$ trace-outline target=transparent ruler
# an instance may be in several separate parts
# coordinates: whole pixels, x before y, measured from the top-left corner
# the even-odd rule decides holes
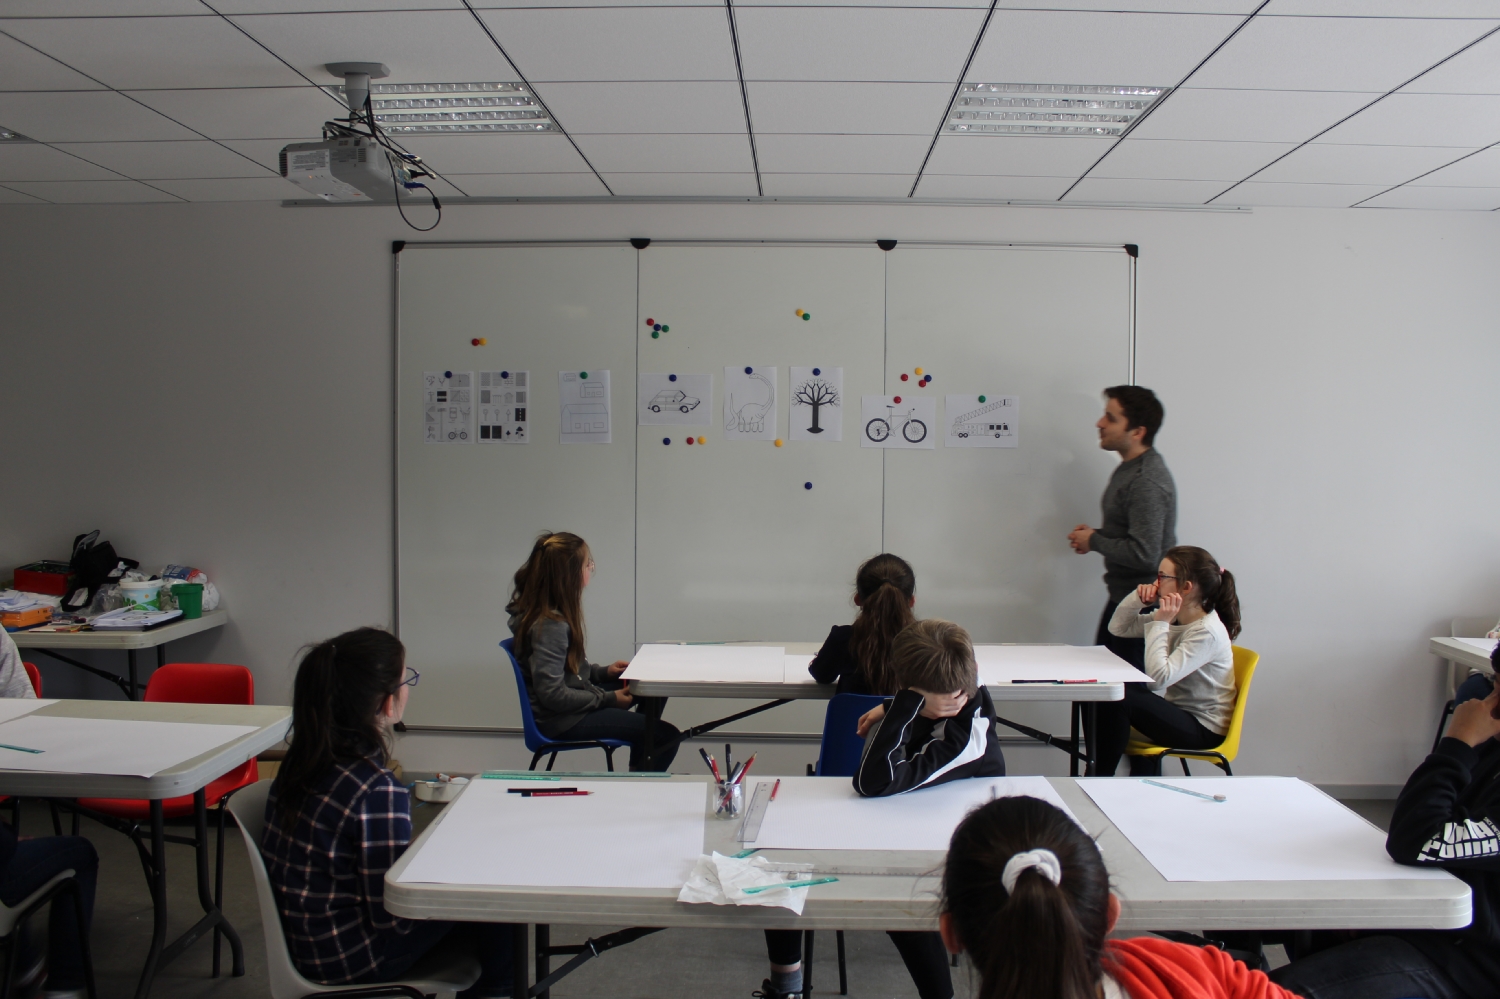
[[[772,782],[758,782],[736,838],[742,844],[753,843],[758,836],[769,804],[773,786]]]

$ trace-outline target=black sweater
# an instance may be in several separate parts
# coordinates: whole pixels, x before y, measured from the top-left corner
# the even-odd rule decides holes
[[[1491,739],[1476,749],[1455,738],[1443,738],[1438,748],[1411,775],[1396,802],[1387,842],[1387,851],[1396,862],[1418,866],[1438,865],[1471,885],[1474,917],[1467,929],[1403,934],[1473,999],[1494,996],[1500,987],[1500,779],[1500,744]]]
[[[878,727],[867,736],[861,763],[852,781],[857,794],[868,797],[887,796],[963,778],[1005,776],[1005,765],[995,730],[995,711],[989,692],[983,686],[955,716],[937,721],[919,716],[925,698],[911,689],[903,690],[886,703],[886,712]]]
[[[853,625],[834,625],[819,652],[809,665],[809,672],[817,682],[824,684],[837,683],[837,693],[873,694],[877,692],[870,689],[866,676],[853,656],[850,647]]]

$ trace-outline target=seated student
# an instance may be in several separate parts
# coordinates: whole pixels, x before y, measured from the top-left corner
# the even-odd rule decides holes
[[[1490,676],[1475,671],[1464,681],[1459,686],[1455,693],[1454,700],[1455,707],[1469,700],[1486,698],[1494,687],[1494,683]],[[1500,643],[1491,653],[1492,673],[1500,667]],[[1500,637],[1500,622],[1489,631],[1485,637],[1492,638]]]
[[[630,770],[667,771],[677,752],[679,730],[657,719],[653,732],[656,749],[650,761],[645,758],[644,743],[649,718],[642,709],[662,703],[645,697],[636,702],[624,681],[617,679],[629,664],[620,660],[606,667],[588,662],[584,653],[584,627],[581,600],[596,567],[586,542],[575,534],[545,532],[538,537],[525,564],[515,573],[513,594],[506,608],[514,641],[514,655],[521,666],[538,728],[550,739],[581,741],[616,738],[631,743]]]
[[[1472,889],[1473,917],[1469,927],[1459,930],[1375,934],[1304,956],[1272,973],[1273,980],[1308,999],[1491,999],[1500,993],[1500,780],[1500,692],[1492,690],[1483,700],[1470,700],[1456,708],[1440,745],[1411,775],[1396,802],[1386,844],[1388,854],[1399,863],[1420,867],[1440,867],[1466,882]]]
[[[1208,551],[1188,545],[1168,549],[1160,564],[1156,583],[1142,585],[1122,600],[1108,626],[1118,637],[1145,637],[1144,671],[1152,677],[1152,684],[1126,684],[1124,700],[1097,704],[1097,775],[1113,776],[1134,728],[1157,745],[1187,749],[1212,748],[1221,744],[1228,729],[1236,698],[1231,640],[1241,632],[1239,603],[1232,574],[1220,568]],[[1161,757],[1131,757],[1131,776],[1153,776],[1161,774]]]
[[[36,698],[35,690],[26,671],[18,649],[9,633],[0,628],[0,698]]]
[[[383,907],[383,880],[412,839],[409,794],[388,768],[390,729],[400,719],[418,675],[404,666],[405,651],[399,640],[383,630],[363,627],[315,645],[303,657],[294,680],[292,741],[268,797],[261,849],[278,904],[288,947],[299,972],[314,982],[331,985],[395,981],[446,937],[458,937],[481,961],[482,975],[464,997],[509,995],[511,979],[511,926],[411,920],[391,916]]]
[[[891,695],[898,689],[890,677],[890,649],[896,635],[914,620],[914,574],[907,561],[885,552],[871,558],[859,567],[855,582],[854,604],[860,610],[853,625],[834,625],[818,654],[809,665],[809,673],[820,683],[837,683],[837,693]]]
[[[1094,839],[1056,806],[1033,797],[1007,797],[991,801],[970,812],[953,834],[946,861],[940,929],[946,947],[955,954],[967,951],[981,978],[977,999],[1297,999],[1291,993],[1213,946],[1199,948],[1150,936],[1106,941],[1118,918],[1121,904],[1109,889],[1109,876]]]
[[[91,842],[82,836],[56,836],[20,839],[8,824],[0,823],[0,902],[9,907],[16,906],[64,870],[72,869],[81,889],[85,927],[91,923],[99,859]],[[82,999],[86,986],[74,896],[65,892],[50,903],[47,954],[34,953],[26,936],[13,944],[22,948],[15,963],[16,979],[11,983],[16,995],[32,994],[45,978],[44,999]]]

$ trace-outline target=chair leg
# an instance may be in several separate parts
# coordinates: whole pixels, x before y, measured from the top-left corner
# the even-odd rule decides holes
[[[546,772],[551,772],[556,759],[558,755],[558,752],[554,752],[549,756],[546,768],[545,767]]]
[[[97,999],[97,993],[89,937],[89,927],[85,918],[85,907],[81,887],[75,879],[72,883],[70,893],[73,899],[75,916],[78,924],[80,947],[80,955],[85,981],[85,993],[88,999]]]
[[[5,949],[5,957],[3,971],[3,978],[0,978],[0,999],[9,999],[16,966],[17,954],[19,950],[17,934],[21,928],[19,924],[14,931],[3,942]]]
[[[1448,700],[1445,704],[1440,718],[1440,722],[1433,743],[1432,751],[1436,752],[1442,739],[1445,728],[1450,717],[1455,709],[1456,705],[1454,700]]]
[[[1233,776],[1229,762],[1225,760],[1217,764],[1223,769],[1226,776]]]
[[[529,771],[534,771],[537,764],[545,753],[539,751],[539,752],[534,753],[530,764],[528,768]]]
[[[223,899],[225,815],[227,811],[227,797],[219,802],[217,820],[216,869],[214,902],[217,910],[222,913]],[[217,923],[213,931],[212,954],[212,968],[211,977],[215,978],[219,977],[221,968],[221,945],[222,935],[220,927]]]
[[[1179,757],[1180,763],[1185,777],[1186,776],[1191,776],[1187,758],[1185,757]]]
[[[802,999],[811,999],[813,991],[812,977],[814,950],[814,931],[808,929],[804,934],[804,949],[802,970],[803,974],[803,986]]]
[[[613,755],[614,747],[609,746],[605,746],[604,749],[606,757],[607,772],[614,772]]]
[[[59,808],[54,800],[49,799],[48,802],[54,831],[54,835],[59,836],[63,835]]]
[[[836,944],[839,979],[839,995],[848,995],[844,930],[837,930],[836,935]]]

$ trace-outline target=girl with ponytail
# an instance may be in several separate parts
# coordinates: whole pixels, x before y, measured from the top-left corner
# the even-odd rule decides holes
[[[1107,871],[1094,840],[1067,815],[1047,802],[1031,797],[1003,797],[971,811],[952,836],[943,879],[942,939],[951,954],[967,952],[981,979],[977,999],[1207,999],[1229,995],[1239,999],[1297,999],[1293,995],[1211,945],[1202,949],[1153,937],[1106,941],[1118,918],[1121,904],[1109,891]]]
[[[810,674],[820,683],[837,683],[838,693],[894,695],[900,689],[890,669],[891,648],[897,634],[913,621],[915,578],[910,565],[898,556],[883,552],[860,565],[856,576],[854,602],[860,613],[852,625],[835,625],[809,667]]]
[[[1185,749],[1209,749],[1220,745],[1227,731],[1237,695],[1231,641],[1241,633],[1240,609],[1233,575],[1202,548],[1178,545],[1165,552],[1154,583],[1141,585],[1121,601],[1107,627],[1115,637],[1145,639],[1144,671],[1152,677],[1152,684],[1127,684],[1124,700],[1097,705],[1098,775],[1113,776],[1134,727],[1157,745]],[[1161,774],[1161,756],[1130,757],[1131,776],[1152,776]]]
[[[384,630],[363,627],[312,646],[305,653],[296,673],[290,746],[268,795],[261,851],[278,904],[288,947],[299,971],[312,981],[331,986],[396,980],[443,939],[456,935],[481,960],[482,976],[462,998],[504,995],[511,979],[511,926],[407,920],[391,916],[383,907],[383,879],[412,839],[409,795],[388,767],[391,727],[399,721],[419,674],[405,666],[403,644]]]

